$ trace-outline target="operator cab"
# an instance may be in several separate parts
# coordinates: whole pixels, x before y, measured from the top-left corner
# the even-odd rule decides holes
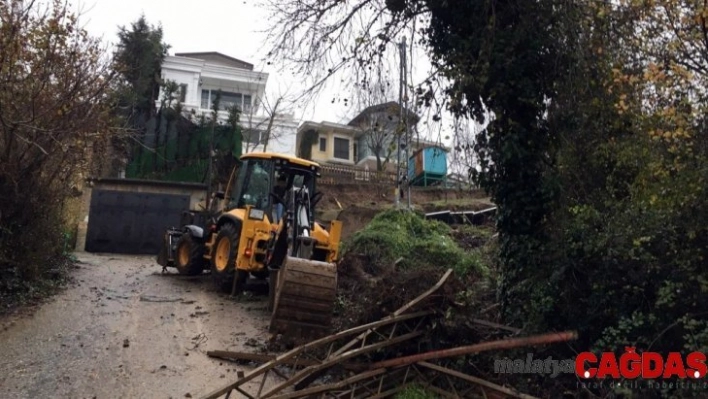
[[[279,222],[293,199],[292,192],[304,186],[308,192],[311,198],[315,190],[315,180],[319,172],[316,164],[301,164],[301,162],[294,162],[287,158],[269,154],[265,155],[256,155],[248,154],[242,158],[242,163],[237,174],[231,191],[228,209],[251,207],[262,210],[271,222]]]

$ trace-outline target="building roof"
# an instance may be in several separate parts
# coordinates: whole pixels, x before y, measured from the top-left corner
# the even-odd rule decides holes
[[[356,126],[364,120],[368,114],[384,110],[393,110],[397,115],[400,111],[400,106],[398,102],[394,101],[384,103],[370,106],[361,111],[359,114],[348,123],[351,126]],[[415,113],[408,108],[408,113],[414,124],[420,120],[420,117]]]
[[[254,65],[246,62],[223,54],[218,52],[191,52],[189,53],[175,53],[175,56],[180,57],[184,57],[198,59],[211,63],[240,69],[254,70]]]
[[[412,152],[412,156],[416,155],[416,154],[429,148],[437,148],[441,150],[446,153],[450,153],[450,148],[441,143],[427,140],[421,140],[415,140],[411,143],[418,146],[418,148]]]
[[[308,167],[319,167],[320,165],[316,162],[297,157],[290,155],[278,153],[268,152],[254,152],[250,153],[242,154],[241,159],[250,159],[254,158],[259,159],[283,159],[287,161],[301,166]]]
[[[298,132],[306,130],[312,128],[316,129],[321,128],[329,128],[336,129],[342,131],[348,131],[354,133],[361,133],[361,130],[355,127],[350,125],[346,125],[337,123],[324,121],[320,122],[308,121],[304,121],[298,128]]]

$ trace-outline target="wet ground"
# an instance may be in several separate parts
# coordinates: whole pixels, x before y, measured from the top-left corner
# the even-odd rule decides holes
[[[236,370],[249,371],[247,367],[207,357],[207,350],[226,350],[258,352],[257,346],[267,339],[268,316],[265,297],[236,301],[213,290],[208,274],[196,277],[178,276],[174,268],[164,275],[152,256],[144,257],[86,254],[77,254],[81,262],[74,272],[75,283],[30,314],[0,318],[0,396],[8,398],[167,398],[199,397],[236,379]]]

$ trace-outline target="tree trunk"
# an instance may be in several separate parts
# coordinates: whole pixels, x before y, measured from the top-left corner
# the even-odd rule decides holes
[[[268,126],[266,132],[266,137],[264,143],[264,147],[263,152],[266,152],[269,141],[271,137],[273,123],[277,113],[277,110],[282,99],[282,97],[277,100],[272,109],[269,116],[269,121]]]

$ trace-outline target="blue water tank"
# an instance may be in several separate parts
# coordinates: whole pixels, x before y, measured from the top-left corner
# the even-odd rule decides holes
[[[416,152],[409,158],[408,167],[408,179],[415,185],[426,185],[430,182],[443,180],[447,175],[447,151],[440,147],[427,147]]]

